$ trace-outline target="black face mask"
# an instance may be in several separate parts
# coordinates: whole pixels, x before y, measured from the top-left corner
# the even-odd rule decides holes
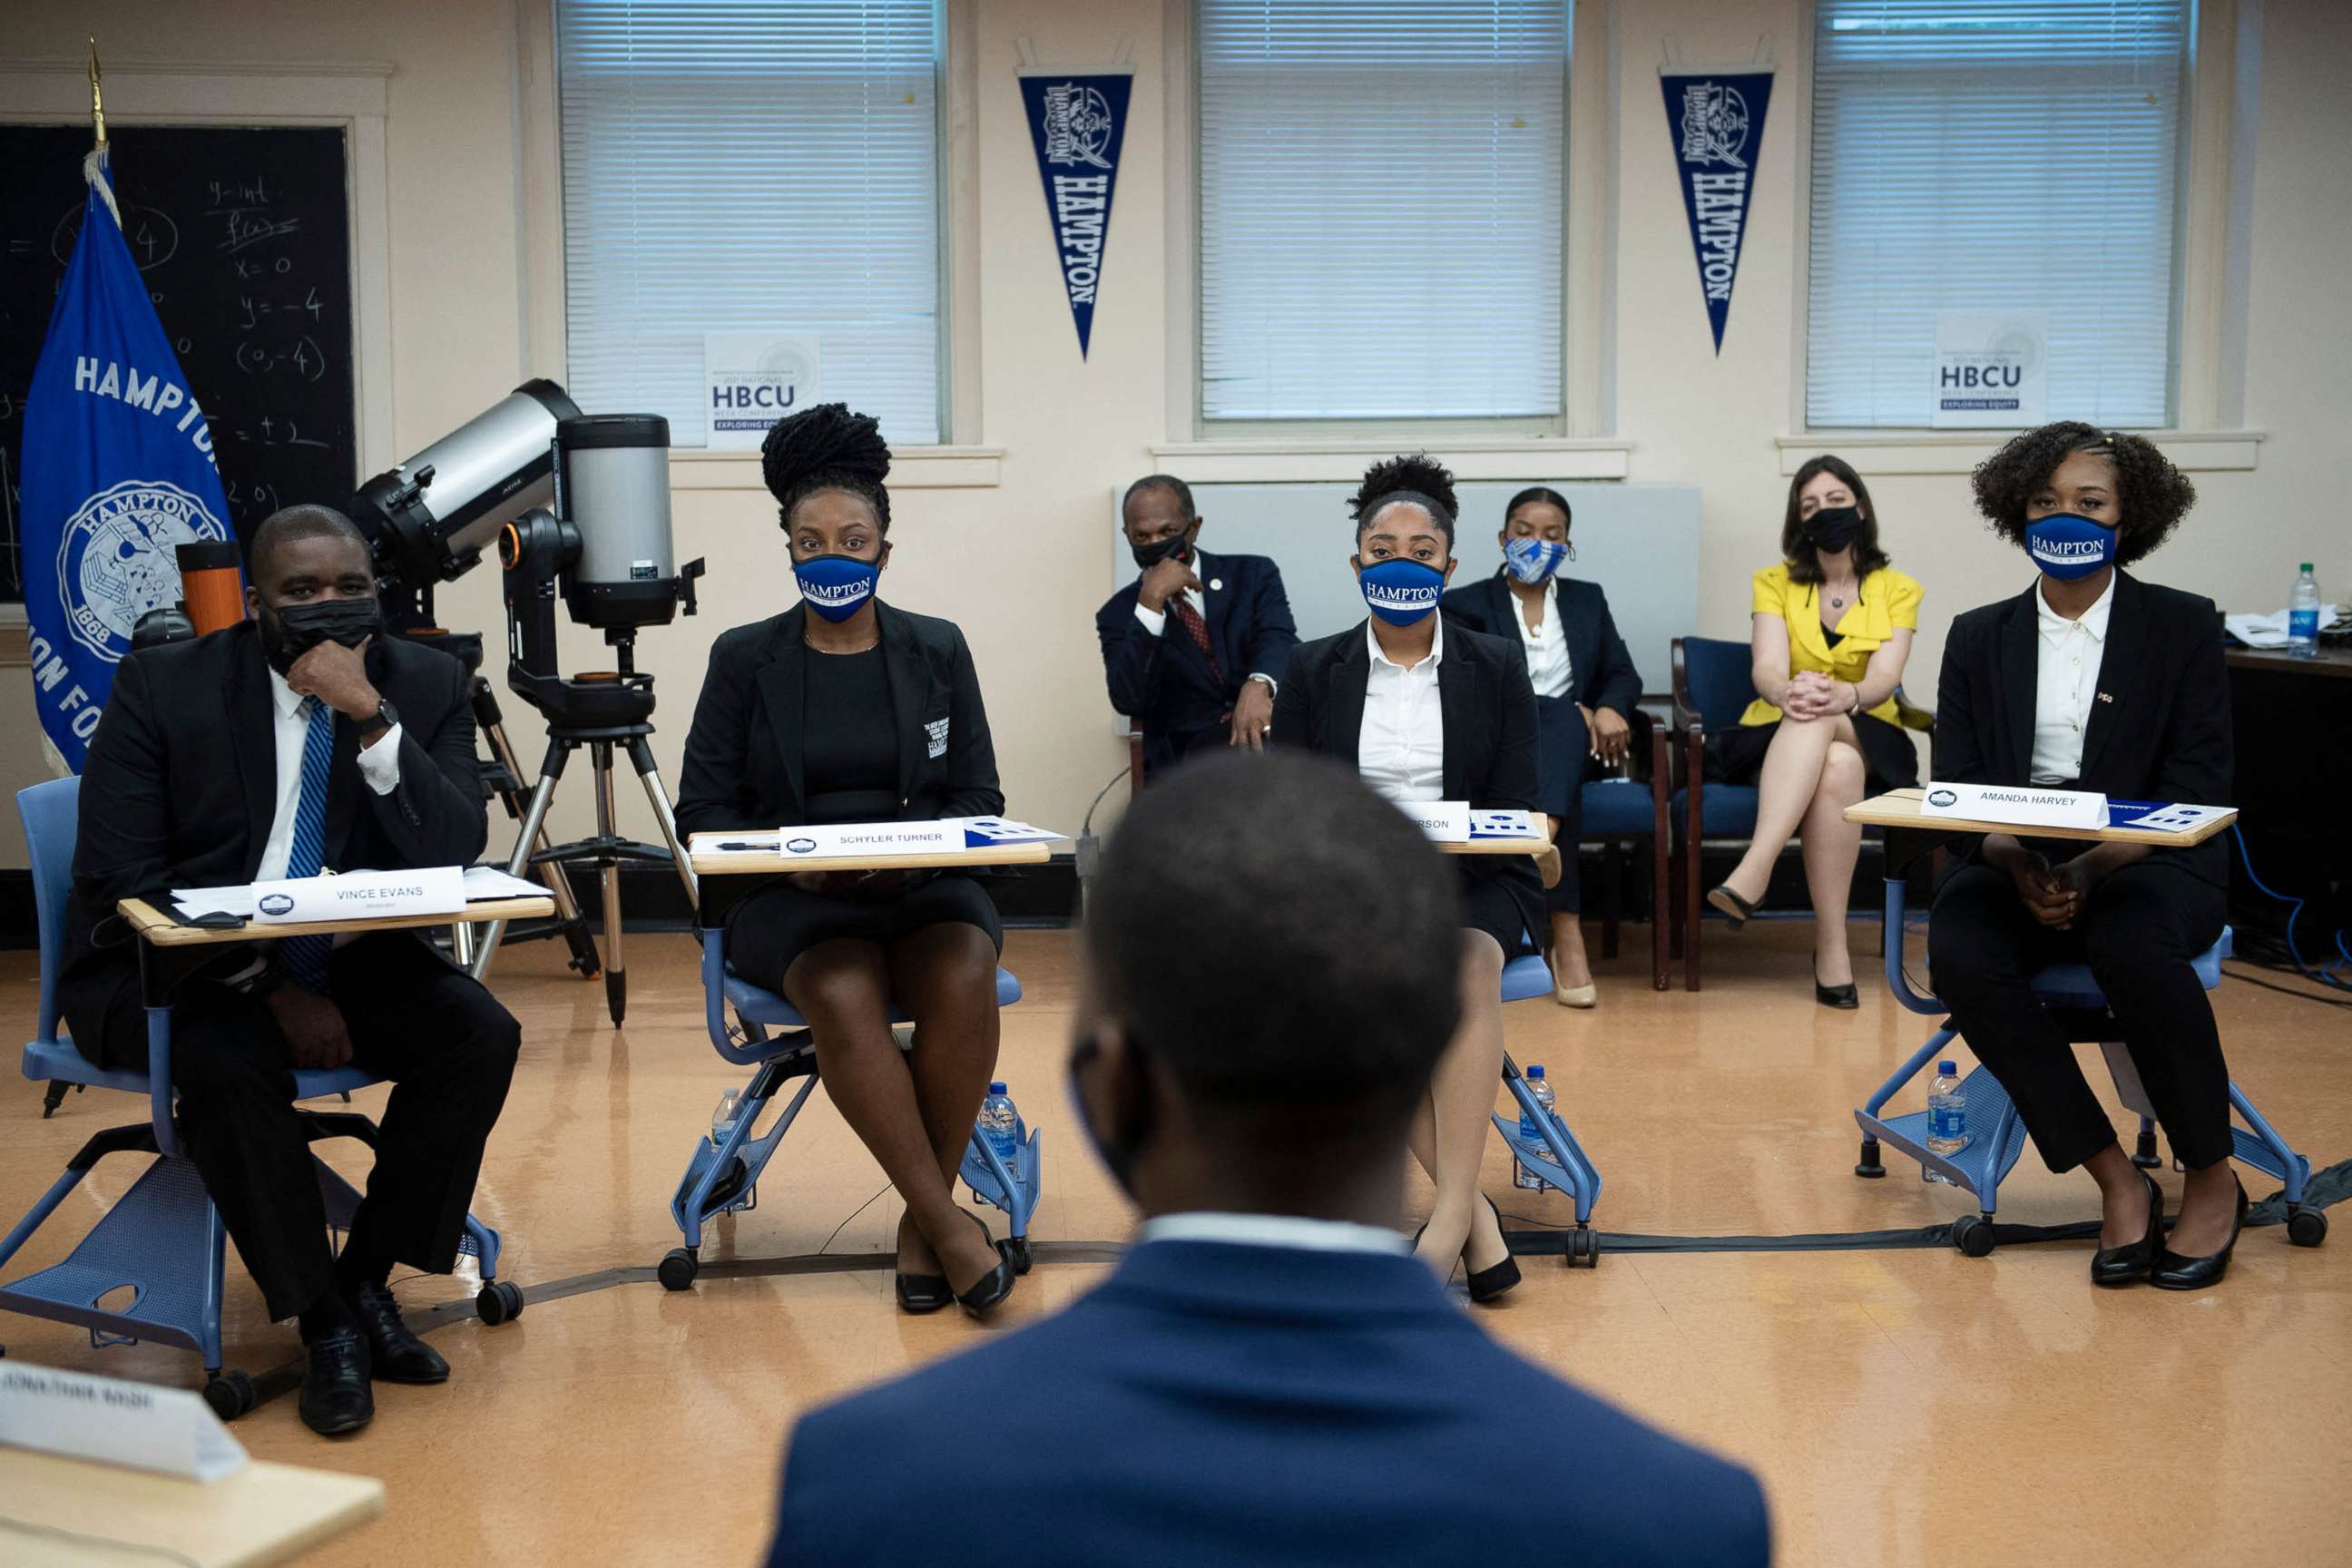
[[[1171,559],[1183,560],[1189,556],[1191,533],[1188,529],[1183,532],[1146,544],[1131,544],[1131,552],[1138,567],[1146,571],[1161,562]]]
[[[342,597],[275,609],[264,604],[258,619],[261,645],[268,664],[283,677],[301,656],[322,642],[333,641],[352,648],[383,627],[381,602],[371,595],[365,597]]]
[[[1124,1124],[1109,1129],[1097,1127],[1088,1110],[1087,1100],[1080,1089],[1081,1069],[1101,1055],[1100,1042],[1090,1033],[1075,1045],[1068,1063],[1067,1080],[1081,1127],[1117,1185],[1132,1199],[1134,1195],[1133,1172],[1143,1147],[1150,1133],[1150,1119],[1147,1108],[1139,1108],[1122,1120]],[[1130,1037],[1129,1051],[1136,1049]]]
[[[1856,506],[1819,509],[1808,521],[1806,526],[1808,536],[1817,548],[1831,552],[1841,552],[1853,544],[1862,530],[1862,517]]]

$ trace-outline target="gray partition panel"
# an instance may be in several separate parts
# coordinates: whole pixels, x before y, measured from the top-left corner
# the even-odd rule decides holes
[[[1664,695],[1669,688],[1669,641],[1696,628],[1702,492],[1696,487],[1598,482],[1554,486],[1570,500],[1575,555],[1565,574],[1601,584],[1649,696]],[[1363,620],[1366,612],[1348,563],[1353,539],[1345,502],[1354,487],[1339,482],[1201,484],[1192,488],[1204,525],[1201,543],[1205,551],[1268,555],[1279,565],[1302,639],[1328,635]],[[1458,530],[1456,586],[1492,574],[1502,563],[1497,536],[1505,504],[1522,484],[1476,481],[1456,488],[1464,515]],[[1113,495],[1112,589],[1132,580],[1136,570],[1116,529],[1117,496]]]

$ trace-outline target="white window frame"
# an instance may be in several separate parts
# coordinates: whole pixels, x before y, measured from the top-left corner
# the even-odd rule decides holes
[[[2263,432],[2242,427],[2252,266],[2250,231],[2262,30],[2262,0],[2197,0],[2188,41],[2176,210],[2174,363],[2170,425],[2144,432],[2178,465],[2191,471],[2252,470],[2257,465]],[[1809,458],[1825,449],[1866,453],[1874,474],[1966,474],[2016,432],[1932,430],[1925,427],[1815,427],[1807,423],[1813,62],[1819,7],[1810,0],[1802,6],[1801,37],[1784,74],[1795,115],[1788,433],[1777,438],[1782,475],[1793,475]]]
[[[1571,1],[1564,204],[1561,415],[1535,418],[1442,418],[1402,420],[1209,420],[1202,413],[1200,321],[1198,38],[1194,0],[1164,0],[1163,21],[1166,440],[1150,449],[1203,481],[1266,479],[1309,480],[1359,477],[1365,462],[1412,443],[1440,448],[1461,479],[1622,479],[1629,471],[1628,445],[1613,436],[1618,61],[1614,5],[1608,0]]]
[[[982,443],[977,30],[978,0],[943,0],[944,45],[940,69],[941,290],[941,444],[893,447],[892,488],[992,488],[1000,482],[1003,447]],[[568,362],[563,268],[563,224],[555,37],[555,0],[523,0],[517,7],[518,150],[521,340],[519,348],[527,374],[560,375]],[[676,448],[670,456],[673,489],[765,490],[757,453]]]

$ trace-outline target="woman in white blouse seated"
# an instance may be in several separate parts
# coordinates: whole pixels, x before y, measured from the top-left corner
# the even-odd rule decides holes
[[[1398,458],[1371,468],[1351,502],[1358,533],[1353,564],[1371,616],[1355,628],[1297,647],[1277,700],[1269,742],[1326,753],[1358,769],[1367,782],[1397,802],[1465,801],[1475,809],[1537,809],[1537,718],[1526,659],[1517,643],[1444,625],[1438,603],[1454,568],[1455,500],[1451,474],[1427,458]],[[1437,1189],[1431,1216],[1417,1243],[1418,1254],[1444,1277],[1462,1261],[1474,1301],[1492,1300],[1519,1281],[1492,1201],[1482,1201],[1477,1181],[1504,1054],[1499,982],[1507,958],[1530,953],[1543,917],[1543,891],[1530,859],[1494,855],[1460,860],[1464,934],[1459,1026],[1437,1069],[1427,1110],[1415,1120],[1412,1148]],[[1338,918],[1362,919],[1375,911],[1345,910]]]
[[[1629,719],[1642,698],[1642,682],[1599,584],[1558,574],[1573,555],[1569,500],[1553,489],[1534,486],[1510,498],[1500,536],[1507,563],[1493,577],[1446,592],[1441,612],[1453,625],[1520,645],[1525,654],[1538,713],[1538,795],[1560,854],[1561,876],[1547,895],[1549,927],[1549,957],[1560,1005],[1582,1008],[1598,1003],[1580,929],[1580,889],[1577,860],[1583,784],[1625,759],[1631,737]]]

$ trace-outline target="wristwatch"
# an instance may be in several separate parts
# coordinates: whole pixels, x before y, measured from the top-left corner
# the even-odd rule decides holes
[[[390,701],[381,698],[373,717],[361,727],[363,731],[378,732],[386,731],[399,724],[400,721],[396,710]]]

